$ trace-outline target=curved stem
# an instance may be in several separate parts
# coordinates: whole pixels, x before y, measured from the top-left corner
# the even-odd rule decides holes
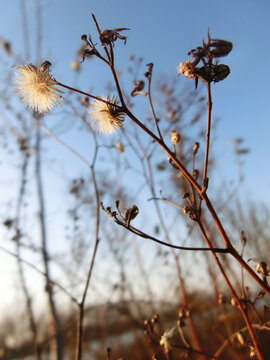
[[[229,249],[225,248],[213,248],[189,247],[179,246],[165,242],[149,235],[130,225],[131,224],[128,225],[115,218],[116,223],[124,227],[131,232],[143,238],[145,238],[153,241],[157,243],[174,249],[190,251],[204,251],[208,252],[210,251],[216,253],[224,253],[222,254],[230,253]]]

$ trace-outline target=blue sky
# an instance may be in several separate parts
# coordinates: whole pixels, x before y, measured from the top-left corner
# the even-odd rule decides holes
[[[53,65],[52,69],[53,75],[61,82],[73,85],[75,77],[70,65],[81,42],[79,37],[83,34],[91,34],[95,40],[96,32],[91,17],[91,11],[95,14],[102,28],[129,27],[127,46],[120,43],[116,44],[116,64],[119,69],[126,68],[130,53],[144,57],[145,64],[152,61],[155,65],[154,71],[173,78],[177,76],[177,64],[188,59],[187,52],[192,48],[201,44],[202,37],[206,38],[208,27],[213,38],[227,39],[233,42],[233,51],[223,61],[231,67],[231,74],[226,80],[213,86],[213,115],[220,118],[217,134],[218,143],[215,147],[219,163],[216,172],[217,179],[224,177],[230,179],[238,175],[229,138],[243,137],[247,146],[252,150],[246,159],[245,170],[246,175],[245,188],[253,198],[263,200],[270,197],[270,184],[268,163],[270,126],[269,93],[268,89],[270,48],[270,29],[269,24],[270,4],[268,0],[225,0],[221,1],[211,0],[171,0],[166,1],[152,0],[139,1],[121,0],[41,0],[43,9],[42,18],[43,29],[42,60],[48,59]],[[11,42],[17,53],[24,54],[24,62],[35,62],[37,29],[34,0],[25,0],[30,37],[31,57],[26,59],[19,0],[1,0],[0,5],[0,36]],[[88,70],[76,80],[81,89],[86,91],[93,86],[97,95],[102,91],[109,77],[108,71],[93,60],[82,65]],[[178,81],[189,81],[181,77]]]
[[[249,190],[254,190],[259,198],[265,198],[265,190],[269,195],[269,175],[265,161],[265,154],[269,153],[269,92],[267,88],[270,34],[269,25],[270,4],[268,0],[255,1],[251,0],[225,1],[206,0],[202,1],[191,0],[187,1],[178,0],[164,1],[150,0],[146,1],[74,0],[41,0],[43,11],[43,36],[42,49],[43,59],[49,59],[53,64],[53,74],[59,81],[69,84],[73,82],[74,75],[69,66],[80,43],[80,34],[90,34],[95,38],[95,28],[90,13],[94,12],[102,28],[129,27],[127,45],[118,44],[116,61],[118,68],[126,68],[129,54],[143,55],[146,63],[151,62],[155,63],[155,71],[172,77],[176,77],[176,66],[187,58],[187,53],[190,48],[200,45],[202,37],[206,37],[208,27],[213,37],[227,39],[233,42],[235,48],[225,60],[231,69],[231,74],[224,82],[213,85],[213,115],[220,118],[218,132],[219,146],[217,150],[228,175],[231,171],[235,174],[230,164],[233,160],[232,147],[229,143],[230,138],[242,136],[252,151],[245,166],[248,176],[246,184]],[[20,54],[24,46],[19,0],[10,1],[1,1],[0,24],[0,35],[10,41]],[[107,70],[95,62],[84,64],[89,74],[78,82],[86,91],[94,85],[96,91],[102,91],[108,76]],[[31,58],[26,60],[35,62],[36,42],[35,0],[25,0],[30,33]]]

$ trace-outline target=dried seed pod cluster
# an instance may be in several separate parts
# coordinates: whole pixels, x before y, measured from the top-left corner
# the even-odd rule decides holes
[[[211,39],[209,32],[208,35],[208,40],[206,44],[203,39],[202,46],[198,46],[198,47],[189,51],[187,55],[191,55],[191,59],[185,62],[181,62],[178,69],[179,71],[178,76],[182,74],[188,78],[195,78],[196,86],[199,78],[203,81],[208,83],[213,82],[218,82],[223,80],[229,75],[230,71],[229,65],[222,64],[218,64],[218,58],[223,57],[228,55],[232,49],[233,45],[230,41],[223,40],[217,39]],[[204,65],[199,68],[200,61]]]

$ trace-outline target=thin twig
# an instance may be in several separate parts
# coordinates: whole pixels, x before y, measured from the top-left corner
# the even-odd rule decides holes
[[[147,95],[149,102],[151,110],[156,127],[157,131],[158,131],[159,137],[162,141],[163,139],[159,126],[158,121],[158,120],[156,116],[152,101],[151,90],[151,86],[152,72],[153,66],[152,64],[151,71],[151,72],[147,78],[148,80],[148,90]]]
[[[96,257],[97,250],[99,242],[99,231],[100,217],[99,194],[96,180],[94,167],[97,156],[97,152],[98,148],[96,143],[96,149],[94,154],[92,163],[90,167],[91,175],[94,188],[95,199],[96,203],[96,212],[95,235],[94,246],[90,261],[89,268],[86,281],[85,286],[83,293],[82,298],[79,304],[79,316],[77,326],[77,334],[76,355],[76,360],[81,360],[82,356],[82,339],[83,329],[84,309],[86,297],[90,282],[93,270]]]
[[[173,206],[174,207],[175,207],[182,210],[184,209],[184,207],[177,204],[173,202],[172,201],[165,198],[151,197],[153,198],[149,198],[148,201],[155,200],[155,201],[159,200],[167,203]]]
[[[40,238],[41,240],[41,251],[44,269],[46,276],[46,288],[51,316],[52,324],[55,335],[54,339],[55,355],[57,358],[57,360],[62,360],[63,356],[63,352],[62,339],[60,332],[60,321],[55,301],[55,297],[53,291],[50,281],[50,263],[48,253],[48,249],[47,234],[45,220],[45,204],[44,193],[41,170],[41,141],[40,126],[36,126],[36,140],[35,167],[35,173],[37,188],[37,192],[39,211]]]
[[[0,245],[0,250],[19,260],[26,265],[31,268],[38,273],[46,278],[46,273],[41,270],[34,265],[28,261],[20,257],[19,259],[18,255],[7,249],[1,246]],[[69,291],[64,288],[63,286],[51,279],[50,280],[50,284],[56,286],[60,290],[66,295],[70,298],[71,301],[78,305],[78,302]]]
[[[180,250],[193,251],[207,251],[207,252],[211,251],[214,253],[224,253],[222,254],[230,253],[230,250],[226,248],[213,248],[189,247],[180,246],[168,243],[165,242],[147,234],[136,228],[130,225],[130,223],[127,227],[127,224],[123,222],[116,218],[114,218],[115,222],[119,225],[122,226],[131,232],[143,238],[144,238],[148,239],[165,246],[176,249]],[[102,207],[105,212],[107,212],[103,207],[102,203],[101,205]]]
[[[207,190],[208,182],[207,174],[209,159],[210,138],[211,126],[211,118],[212,106],[211,87],[211,83],[209,82],[205,82],[207,87],[208,100],[207,105],[207,124],[206,135],[205,154],[204,164],[203,177],[203,188],[205,192]]]
[[[56,85],[60,86],[68,90],[79,93],[80,94],[85,96],[96,100],[112,106],[120,110],[122,110],[122,107],[114,103],[114,104],[100,97],[96,96],[90,94],[72,87],[64,84],[57,81],[56,80]]]
[[[69,145],[64,142],[57,136],[45,125],[39,120],[36,120],[37,122],[47,134],[57,142],[64,147],[74,155],[78,158],[89,168],[91,168],[91,166],[87,160],[83,157],[75,150],[69,146]]]
[[[227,339],[225,341],[219,348],[215,353],[214,356],[219,357],[227,346],[230,345],[233,340],[233,338],[237,338],[237,336],[239,333],[239,332],[243,333],[243,332],[248,330],[247,326],[244,327],[240,329],[236,332],[230,335],[231,336]],[[256,324],[252,324],[252,327],[260,331],[260,330],[264,330],[270,332],[270,322],[265,323],[267,324],[262,325]]]

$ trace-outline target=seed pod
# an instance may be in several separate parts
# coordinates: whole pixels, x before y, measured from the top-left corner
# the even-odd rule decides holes
[[[210,45],[210,47],[214,47],[214,48],[211,52],[212,57],[222,57],[228,55],[232,49],[233,45],[230,41],[215,39],[217,40],[213,40],[213,41]]]
[[[230,74],[230,70],[229,66],[222,64],[218,65],[217,64],[214,68],[214,72],[212,78],[212,79],[214,82],[218,82],[223,80]]]

